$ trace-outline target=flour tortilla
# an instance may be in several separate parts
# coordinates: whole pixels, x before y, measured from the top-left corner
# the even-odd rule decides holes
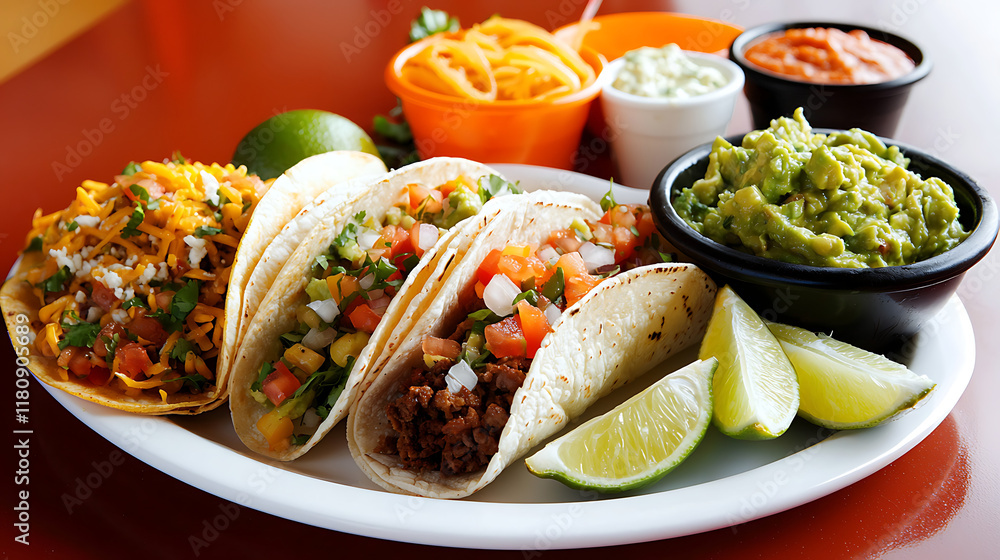
[[[383,162],[371,154],[353,151],[334,151],[308,157],[295,165],[276,179],[258,204],[243,236],[230,275],[225,304],[226,316],[223,343],[217,365],[217,378],[227,381],[233,356],[261,300],[290,254],[328,209],[337,207],[360,195],[361,189],[387,170]],[[227,382],[216,404],[220,404],[228,391]],[[360,181],[347,186],[341,184],[353,180]]]
[[[489,251],[511,244],[542,244],[552,230],[565,227],[576,217],[596,219],[571,208],[539,204],[523,206],[519,212],[509,211],[480,232],[472,248],[448,278],[421,319],[411,327],[408,337],[372,376],[371,384],[351,410],[347,427],[348,444],[355,461],[374,482],[392,492],[439,498],[460,498],[472,494],[492,481],[502,470],[539,443],[560,430],[602,396],[636,378],[672,354],[700,341],[710,316],[717,286],[709,277],[694,265],[668,263],[633,269],[605,281],[564,312],[538,350],[521,388],[515,394],[511,414],[499,440],[499,449],[486,467],[472,474],[448,476],[437,471],[420,473],[403,467],[397,457],[374,453],[384,435],[394,435],[384,410],[397,395],[412,369],[422,363],[421,342],[426,335],[448,337],[465,315],[459,303],[475,296],[476,270]]]
[[[462,238],[470,237],[487,224],[511,196],[498,197],[487,203],[479,214],[462,222],[441,237],[433,248],[428,250],[399,290],[348,377],[344,391],[329,414],[306,443],[279,452],[271,451],[266,441],[256,428],[256,422],[269,410],[250,397],[249,387],[255,380],[262,364],[277,359],[280,348],[279,336],[297,327],[296,308],[309,300],[305,292],[314,258],[325,252],[351,218],[360,210],[382,219],[409,183],[440,185],[463,174],[472,179],[498,173],[485,165],[458,158],[434,158],[388,173],[369,186],[361,195],[315,226],[284,264],[251,321],[234,361],[230,387],[230,407],[236,432],[250,450],[281,460],[292,460],[307,452],[338,422],[343,419],[371,368],[383,354],[388,355],[405,335],[415,317],[419,317],[437,288],[464,252],[461,247],[450,245],[460,231],[468,232]]]

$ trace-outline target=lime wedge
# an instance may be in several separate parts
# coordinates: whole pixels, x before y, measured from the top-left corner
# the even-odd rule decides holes
[[[703,438],[711,419],[712,403],[711,381],[718,361],[711,359],[693,363],[665,377],[604,415],[594,418],[552,442],[526,460],[528,470],[541,478],[553,478],[571,487],[607,492],[615,492],[638,488],[656,481],[683,461]]]
[[[799,415],[817,425],[837,430],[871,427],[890,419],[902,412],[911,409],[935,387],[935,383],[925,376],[917,375],[904,366],[888,359],[824,335],[817,335],[805,329],[787,325],[771,323],[767,326],[775,334],[797,373],[800,386]]]
[[[727,285],[718,292],[712,316],[699,352],[699,358],[704,359],[715,356],[720,362],[714,380],[715,406],[713,420],[717,428],[726,435],[739,439],[769,439],[781,435],[792,423],[799,405],[799,389],[796,373],[777,340],[758,315]]]

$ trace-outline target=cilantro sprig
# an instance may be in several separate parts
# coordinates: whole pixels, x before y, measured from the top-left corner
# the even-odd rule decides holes
[[[69,346],[88,348],[93,347],[97,340],[97,336],[101,329],[100,323],[91,323],[81,322],[74,324],[62,323],[64,338],[58,342],[58,348],[61,350]]]

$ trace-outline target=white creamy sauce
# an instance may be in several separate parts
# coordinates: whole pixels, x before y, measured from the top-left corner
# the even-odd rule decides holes
[[[642,47],[624,54],[625,61],[612,86],[627,93],[647,97],[680,99],[701,95],[717,89],[726,84],[727,80],[719,70],[701,64],[689,57],[675,44],[669,44],[661,48]]]

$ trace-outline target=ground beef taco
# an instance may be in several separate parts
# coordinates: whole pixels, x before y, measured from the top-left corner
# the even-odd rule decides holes
[[[606,202],[603,216],[581,206],[527,200],[509,208],[475,236],[471,246],[393,354],[379,367],[350,412],[347,428],[348,444],[356,462],[374,482],[391,491],[430,497],[461,498],[479,490],[525,452],[559,430],[599,398],[640,375],[659,362],[700,339],[710,315],[716,287],[710,278],[693,265],[668,263],[646,207]]]

